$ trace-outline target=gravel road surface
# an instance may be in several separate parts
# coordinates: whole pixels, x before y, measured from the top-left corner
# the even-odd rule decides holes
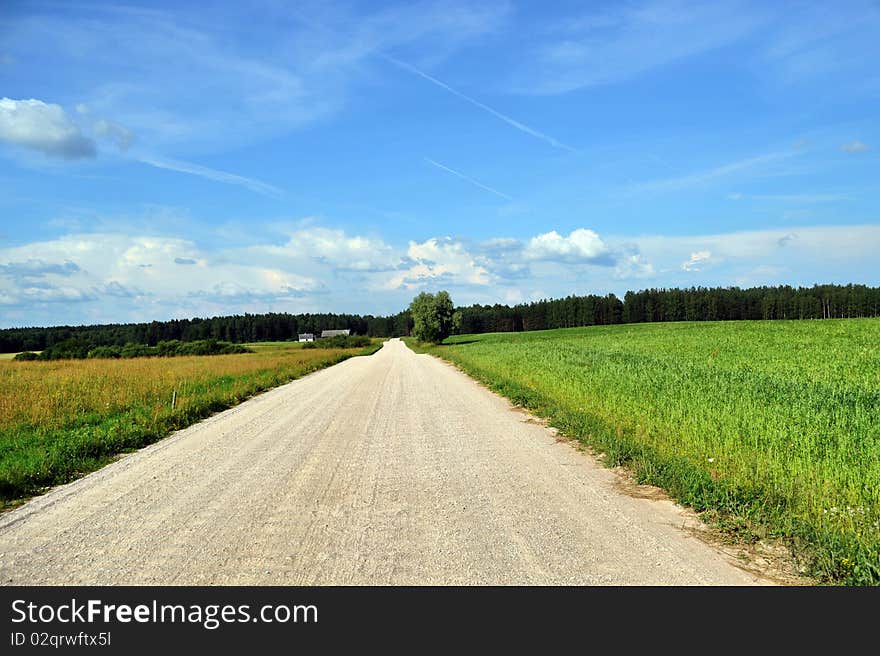
[[[636,498],[620,491],[615,474],[554,436],[552,432],[449,365],[427,355],[416,355],[398,340],[390,340],[375,356],[355,358],[267,392],[0,516],[0,582],[7,584],[747,584],[763,583],[681,527],[693,519],[671,502]]]

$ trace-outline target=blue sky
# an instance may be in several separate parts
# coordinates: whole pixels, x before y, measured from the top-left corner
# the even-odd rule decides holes
[[[420,290],[448,289],[458,304],[491,303],[667,286],[849,283],[880,284],[880,68],[880,3],[667,2],[549,3],[363,2],[137,3],[12,2],[0,7],[0,326],[111,322],[266,311],[396,313]]]

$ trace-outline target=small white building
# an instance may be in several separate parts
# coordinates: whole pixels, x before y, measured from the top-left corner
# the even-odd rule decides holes
[[[333,337],[341,335],[343,336],[347,336],[351,333],[349,329],[345,329],[341,330],[323,330],[321,334],[321,338]]]
[[[313,333],[303,333],[298,335],[298,342],[311,342],[315,341],[315,337]]]

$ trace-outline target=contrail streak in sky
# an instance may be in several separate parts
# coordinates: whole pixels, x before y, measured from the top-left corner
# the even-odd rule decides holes
[[[276,197],[282,196],[283,192],[278,188],[258,180],[219,170],[213,169],[196,164],[177,160],[163,159],[151,157],[138,157],[138,161],[154,167],[194,175],[224,183],[240,185],[260,194]]]
[[[511,201],[514,200],[510,196],[483,184],[457,171],[431,159],[426,157],[425,161],[436,167],[448,172],[476,186],[493,194]]]
[[[456,96],[480,108],[519,130],[544,141],[555,147],[577,153],[575,149],[559,141],[552,137],[534,129],[464,94],[413,66],[388,55],[379,55],[388,61],[423,78],[444,89]]]

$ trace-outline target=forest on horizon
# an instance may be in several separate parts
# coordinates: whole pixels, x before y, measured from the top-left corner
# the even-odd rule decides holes
[[[615,294],[574,296],[557,299],[544,299],[512,306],[500,304],[460,306],[455,309],[460,315],[459,333],[512,332],[611,324],[678,321],[769,320],[880,317],[880,287],[826,284],[811,287],[767,286],[742,289],[737,287],[652,289],[626,293],[621,301]],[[74,340],[89,347],[141,344],[154,346],[161,341],[178,340],[185,342],[208,339],[239,343],[296,339],[299,333],[346,328],[354,334],[376,337],[409,336],[412,322],[408,309],[389,316],[325,313],[292,314],[288,313],[247,314],[126,324],[78,326],[30,327],[0,329],[0,352],[40,351],[66,340]]]

